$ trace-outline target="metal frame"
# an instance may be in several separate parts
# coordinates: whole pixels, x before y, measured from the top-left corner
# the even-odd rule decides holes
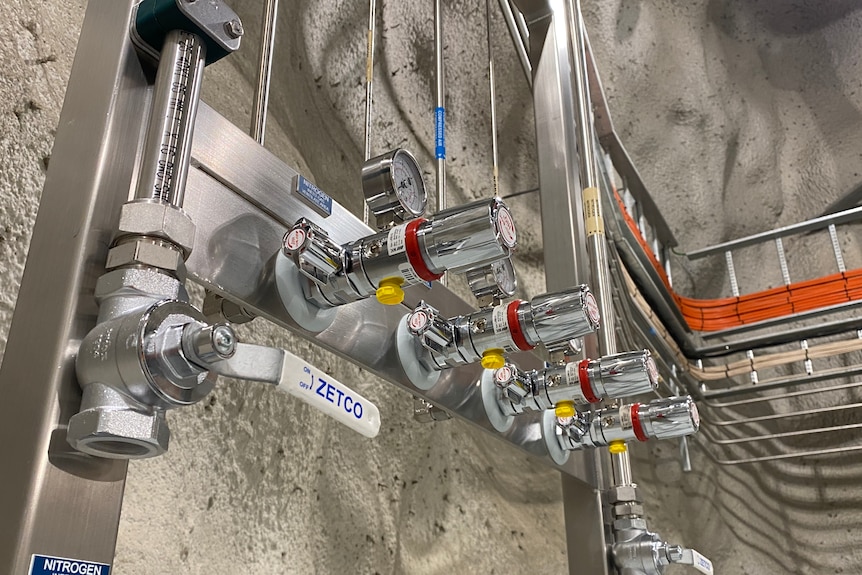
[[[5,439],[7,458],[0,501],[0,572],[20,574],[27,570],[32,552],[111,563],[113,556],[126,470],[125,461],[98,460],[73,452],[65,440],[65,425],[80,405],[80,392],[74,377],[75,344],[94,326],[97,312],[93,294],[96,280],[102,272],[110,237],[117,224],[120,205],[125,202],[133,182],[143,121],[140,111],[148,108],[148,85],[127,34],[132,2],[96,1],[89,2],[56,139],[0,373],[0,432]]]
[[[4,400],[0,405],[0,429],[11,438],[0,507],[0,572],[24,573],[33,553],[112,563],[126,471],[126,462],[93,458],[74,452],[65,442],[65,426],[80,404],[80,392],[73,372],[77,342],[95,325],[96,305],[92,295],[123,203],[128,199],[137,174],[142,137],[151,90],[127,32],[133,1],[91,0],[88,6],[25,271],[0,376]],[[302,215],[327,227],[336,241],[346,241],[371,232],[362,222],[334,202],[332,215],[325,220],[289,193],[296,173],[202,103],[198,114],[184,206],[197,225],[196,246],[186,265],[190,279],[260,315],[343,356],[553,466],[540,432],[540,417],[521,416],[506,434],[495,433],[485,413],[478,384],[478,366],[446,371],[432,390],[425,393],[410,384],[398,362],[394,342],[395,326],[409,307],[385,307],[369,300],[339,309],[334,325],[320,334],[307,333],[289,320],[277,295],[271,272],[272,260],[285,230]],[[586,531],[578,539],[570,538],[570,556],[578,558],[577,572],[586,575],[607,574],[597,468],[592,455],[574,454],[563,468],[567,516]],[[450,317],[473,309],[441,285],[429,290],[421,285],[408,291],[407,305],[415,305],[421,297]],[[515,358],[525,368],[540,365],[534,356]],[[573,170],[562,183],[569,186],[578,182]],[[569,286],[572,278],[560,278],[548,284]],[[578,235],[572,234],[570,250],[578,249]],[[361,339],[355,329],[363,324]]]

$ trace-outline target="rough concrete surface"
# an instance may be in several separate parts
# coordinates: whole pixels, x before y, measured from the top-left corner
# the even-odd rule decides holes
[[[299,353],[378,403],[384,423],[377,440],[366,440],[291,399],[254,384],[225,381],[200,405],[171,414],[172,446],[166,457],[131,464],[114,569],[118,575],[169,573],[566,573],[565,539],[558,474],[456,421],[422,426],[412,421],[409,395],[282,331],[257,321],[243,329],[243,337]],[[584,3],[588,27],[616,126],[683,249],[692,249],[811,217],[859,183],[862,89],[862,13],[855,2],[698,0],[689,2],[616,0]],[[668,539],[696,547],[715,560],[718,574],[862,573],[862,553],[856,543],[862,512],[862,464],[854,457],[720,469],[696,446],[691,475],[680,472],[675,443],[635,448],[635,479],[644,487],[649,524]],[[356,213],[361,211],[358,176],[362,158],[366,1],[282,1],[267,146]],[[0,152],[4,168],[0,173],[0,340],[4,345],[85,3],[6,0],[0,4]],[[433,188],[433,12],[431,3],[381,2],[372,142],[375,154],[402,144],[416,153]],[[484,2],[452,0],[445,3],[450,205],[488,194],[492,190]],[[502,195],[537,186],[530,96],[501,19],[494,10],[492,34],[496,65]],[[207,69],[204,100],[240,126],[248,125],[260,9],[258,1],[232,2],[247,26],[242,52]],[[516,265],[525,297],[543,291],[541,236],[535,195],[512,199],[522,245]],[[711,297],[727,290],[722,268],[707,265],[680,269],[674,278],[690,293]],[[828,258],[806,256],[802,244],[788,246],[791,267],[803,276],[829,272]],[[775,281],[761,273],[759,252],[737,263],[741,281],[752,287]],[[857,237],[843,236],[848,253],[858,255]]]

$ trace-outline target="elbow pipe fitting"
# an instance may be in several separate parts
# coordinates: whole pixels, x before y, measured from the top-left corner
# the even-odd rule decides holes
[[[502,411],[508,415],[515,415],[526,410],[541,411],[552,409],[561,402],[573,402],[578,405],[597,403],[605,398],[617,398],[648,393],[657,387],[658,377],[654,362],[648,350],[627,352],[606,356],[596,360],[585,360],[524,372],[510,363],[495,371],[494,382],[501,390],[499,400]]]
[[[589,412],[578,413],[574,418],[561,419],[557,421],[563,432],[559,437],[560,445],[567,450],[576,450],[585,447],[609,446],[612,442],[637,440],[643,442],[654,438],[660,440],[680,437],[696,433],[699,428],[699,417],[696,405],[690,396],[657,399],[647,403],[636,403],[624,405],[618,408],[607,408]]]
[[[204,398],[214,387],[217,375],[207,369],[210,363],[231,357],[236,349],[236,335],[226,324],[208,325],[202,313],[187,303],[175,300],[164,300],[99,323],[82,341],[76,360],[76,375],[84,393],[80,411],[70,418],[66,439],[77,450],[100,457],[127,459],[151,457],[167,452],[170,433],[165,418],[166,410],[195,403]]]
[[[441,317],[437,310],[423,302],[408,316],[407,324],[409,332],[420,339],[422,345],[430,351],[431,365],[425,365],[429,369],[439,370],[479,362],[490,351],[497,357],[506,352],[529,351],[541,343],[549,347],[565,346],[569,340],[592,333],[598,328],[599,320],[595,299],[586,284],[560,292],[538,296],[529,302],[518,300],[447,320]],[[482,364],[486,367],[500,367],[501,363],[494,366]]]
[[[303,285],[306,297],[320,308],[331,308],[375,295],[383,285],[395,285],[398,289],[425,281],[435,281],[448,271],[458,273],[508,257],[516,247],[517,237],[513,219],[505,203],[499,197],[441,211],[428,219],[417,218],[388,230],[342,245],[334,243],[322,228],[303,218],[284,236],[282,253],[294,262],[302,274],[310,280]]]

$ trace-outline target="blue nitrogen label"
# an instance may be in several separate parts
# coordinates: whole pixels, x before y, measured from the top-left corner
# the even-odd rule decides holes
[[[308,205],[326,217],[332,214],[332,205],[333,201],[331,197],[301,175],[299,175],[297,183],[296,190],[300,197],[305,200]]]
[[[435,154],[437,159],[445,159],[446,155],[445,144],[445,110],[442,106],[435,108]]]
[[[109,575],[111,570],[111,566],[107,564],[80,560],[57,557],[34,554],[31,560],[30,569],[27,575]]]

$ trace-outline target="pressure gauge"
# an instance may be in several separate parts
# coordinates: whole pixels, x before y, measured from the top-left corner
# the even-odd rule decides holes
[[[514,269],[510,258],[506,257],[495,261],[485,266],[468,270],[466,276],[469,287],[478,300],[479,306],[483,308],[488,306],[497,305],[504,299],[513,296],[517,288],[517,282]]]
[[[377,220],[378,227],[384,227],[388,224],[418,217],[424,213],[427,205],[427,193],[421,171],[415,157],[404,149],[397,149],[366,161],[362,169],[362,186],[367,204]]]

